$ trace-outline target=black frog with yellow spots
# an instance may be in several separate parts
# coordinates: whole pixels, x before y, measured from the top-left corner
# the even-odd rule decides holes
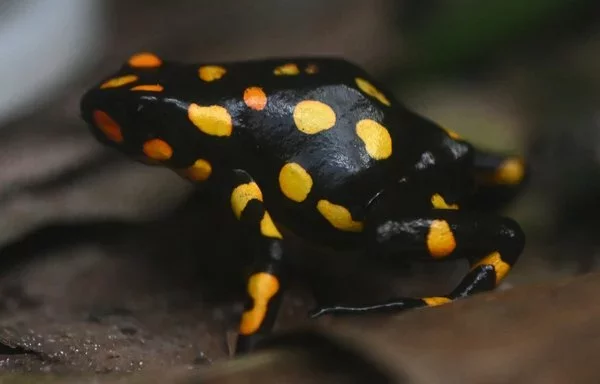
[[[493,289],[506,276],[524,247],[524,236],[517,222],[472,208],[469,203],[487,194],[495,198],[497,191],[519,187],[526,173],[520,158],[482,152],[454,133],[408,110],[359,67],[341,59],[327,58],[270,59],[232,63],[183,64],[164,60],[149,52],[132,56],[120,69],[87,92],[81,102],[81,114],[100,141],[144,163],[169,167],[195,183],[216,183],[230,198],[231,210],[253,241],[255,262],[247,282],[248,303],[242,316],[237,352],[248,352],[273,326],[283,291],[283,268],[286,255],[282,227],[305,239],[337,249],[361,248],[370,259],[397,257],[406,260],[444,260],[466,257],[472,269],[454,291],[442,296],[421,298],[398,298],[361,307],[338,305],[317,309],[314,315],[396,310],[443,304],[477,292]]]

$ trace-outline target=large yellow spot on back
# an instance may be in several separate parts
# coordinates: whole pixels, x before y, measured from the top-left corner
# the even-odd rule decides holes
[[[106,81],[102,84],[100,85],[100,89],[103,89],[120,87],[127,84],[134,82],[138,80],[138,76],[134,75],[125,75],[119,77],[113,78]]]
[[[364,143],[367,153],[373,158],[377,160],[382,160],[388,158],[392,153],[392,141],[389,132],[384,126],[373,120],[369,119],[359,120],[356,126],[356,130],[357,134]]]
[[[225,75],[227,71],[224,67],[218,66],[208,65],[210,66],[201,66],[198,71],[198,75],[203,81],[210,82],[220,79]]]
[[[299,69],[297,65],[293,63],[287,63],[274,69],[273,73],[278,76],[287,75],[297,75],[300,73]]]
[[[251,183],[242,184],[238,186],[233,190],[231,195],[230,202],[232,209],[235,215],[239,220],[243,211],[246,207],[249,202],[254,199],[261,201],[263,200],[262,192],[258,186],[255,182],[249,182]]]
[[[230,136],[232,132],[232,118],[228,111],[223,107],[214,105],[206,107],[192,103],[188,109],[188,116],[191,122],[200,130],[208,135],[217,136]]]
[[[184,172],[185,176],[189,179],[195,181],[203,181],[207,180],[210,176],[212,172],[212,167],[210,163],[206,160],[202,159],[197,159],[192,166],[188,167]]]
[[[272,219],[268,212],[265,212],[263,217],[260,223],[260,230],[262,235],[266,237],[282,239],[282,236]]]
[[[317,208],[326,220],[330,222],[332,226],[343,231],[355,232],[359,232],[363,230],[363,223],[358,221],[354,221],[348,209],[340,205],[334,204],[326,200],[320,200],[317,204]]]
[[[161,139],[152,139],[147,141],[143,145],[143,151],[145,155],[152,159],[161,161],[162,160],[167,160],[171,158],[173,153],[173,149],[168,143]]]
[[[451,254],[456,247],[456,242],[453,234],[447,221],[443,220],[432,220],[427,237],[427,245],[430,255],[434,258],[442,258]]]
[[[253,302],[253,307],[243,313],[240,326],[239,333],[243,335],[249,335],[255,333],[260,327],[266,316],[269,301],[276,295],[279,290],[280,285],[278,279],[274,275],[264,272],[260,272],[251,276],[248,282],[247,291]]]
[[[123,137],[122,132],[120,127],[109,115],[104,112],[99,110],[95,110],[92,117],[95,125],[99,129],[100,129],[109,140],[119,143],[123,142]]]
[[[436,194],[432,195],[431,200],[432,206],[436,209],[459,209],[459,206],[456,204],[447,204],[444,198],[439,194]]]
[[[359,89],[368,95],[372,96],[378,100],[383,104],[387,106],[392,105],[385,95],[381,92],[372,84],[368,81],[362,78],[358,77],[354,79]]]
[[[249,87],[244,91],[243,98],[245,103],[249,108],[260,111],[260,110],[264,109],[267,103],[267,97],[262,88],[258,87]]]
[[[143,52],[132,56],[127,63],[132,67],[139,68],[154,68],[158,67],[162,64],[162,60],[156,55],[151,53]]]
[[[335,125],[336,119],[335,113],[331,107],[321,102],[313,100],[306,100],[297,104],[293,112],[294,122],[299,130],[307,134],[314,134],[329,129]]]
[[[311,176],[308,173],[302,166],[296,163],[288,163],[283,166],[279,174],[279,180],[280,188],[285,196],[294,201],[301,202],[306,199],[312,187],[313,183]]]
[[[503,261],[499,252],[496,251],[491,253],[481,260],[476,264],[472,267],[473,269],[484,265],[492,265],[494,268],[496,276],[496,285],[500,283],[507,275],[511,268],[509,264]]]

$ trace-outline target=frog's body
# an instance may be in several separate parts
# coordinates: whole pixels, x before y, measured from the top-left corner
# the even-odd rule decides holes
[[[406,251],[423,257],[422,247],[426,246],[425,256],[430,258],[465,257],[456,241],[460,236],[452,225],[453,218],[416,217],[416,212],[440,211],[443,216],[471,197],[478,180],[485,186],[519,185],[523,171],[521,163],[511,158],[477,152],[455,134],[407,110],[360,68],[343,60],[325,58],[281,59],[219,64],[185,64],[166,62],[151,54],[133,56],[120,70],[86,94],[82,101],[82,114],[99,140],[139,160],[169,167],[195,182],[216,182],[224,186],[231,195],[232,208],[239,220],[265,241],[257,247],[257,267],[249,282],[250,309],[244,315],[241,332],[246,338],[269,329],[280,288],[279,273],[283,239],[278,224],[288,228],[299,236],[337,249],[375,245],[386,252]],[[504,223],[492,225],[492,231],[502,231],[508,224],[517,242],[523,242],[517,225]],[[504,275],[509,262],[491,254],[488,266],[501,265]],[[423,299],[407,299],[401,308],[434,303]],[[356,308],[327,308],[331,311],[360,310]],[[470,292],[476,282],[471,281],[466,288]],[[241,342],[241,348],[247,348],[249,342]],[[407,214],[410,219],[396,220]]]

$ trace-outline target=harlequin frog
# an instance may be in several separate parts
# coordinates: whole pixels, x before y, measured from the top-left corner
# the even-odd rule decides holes
[[[237,353],[249,352],[273,326],[283,291],[283,266],[286,255],[282,226],[306,240],[336,249],[363,249],[366,257],[432,261],[465,258],[470,262],[471,270],[453,291],[440,296],[419,298],[395,298],[362,306],[334,305],[316,309],[313,315],[392,311],[444,304],[472,294],[493,289],[504,279],[524,248],[524,235],[515,221],[470,208],[469,202],[495,196],[496,191],[520,185],[526,173],[522,159],[478,150],[454,132],[408,110],[360,67],[338,58],[294,58],[225,63],[186,64],[164,60],[151,52],[133,55],[117,72],[103,79],[82,97],[81,114],[99,141],[145,163],[169,167],[194,183],[216,183],[229,198],[232,212],[251,237],[255,262],[247,281],[247,304],[240,322]]]

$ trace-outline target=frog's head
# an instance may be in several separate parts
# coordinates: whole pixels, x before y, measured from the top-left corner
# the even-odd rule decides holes
[[[188,160],[174,154],[174,147],[181,148],[180,152],[189,153],[194,140],[191,136],[193,128],[189,132],[184,129],[172,129],[178,120],[186,117],[187,108],[177,100],[169,97],[165,92],[162,84],[166,71],[164,63],[154,54],[142,53],[133,56],[115,73],[105,79],[88,91],[81,100],[81,116],[89,125],[93,133],[99,141],[117,149],[136,159],[151,163],[165,163],[170,166]]]

